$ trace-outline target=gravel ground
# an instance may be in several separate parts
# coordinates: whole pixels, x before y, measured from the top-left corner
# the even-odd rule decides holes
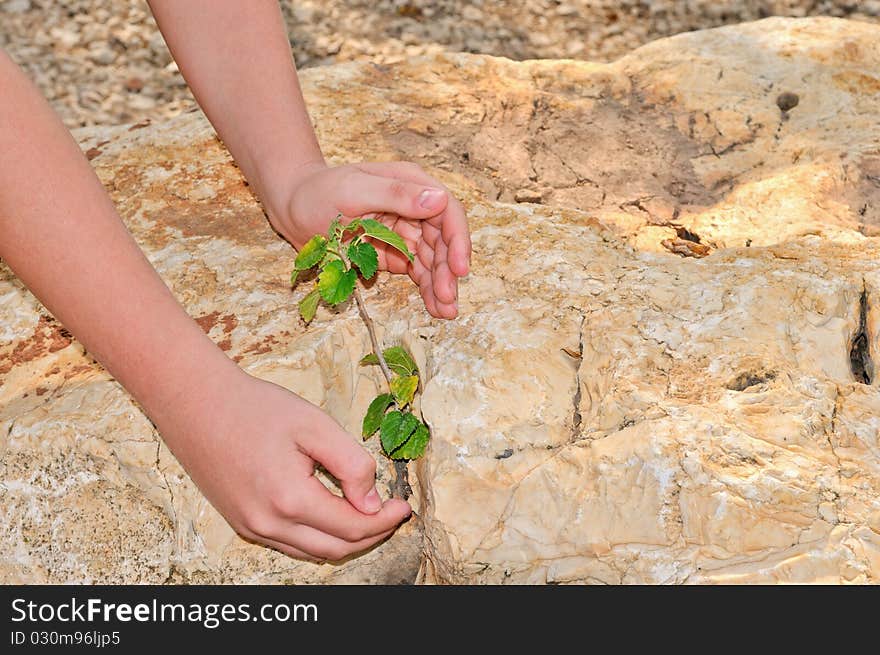
[[[353,60],[393,63],[407,57],[439,51],[464,51],[500,55],[515,59],[567,57],[600,61],[610,61],[651,40],[681,32],[778,15],[794,16],[831,15],[880,22],[880,0],[536,0],[517,2],[485,0],[283,0],[282,6],[296,60],[301,68]],[[98,124],[115,124],[168,117],[192,107],[195,103],[169,54],[144,0],[0,0],[0,46],[28,71],[70,127]]]

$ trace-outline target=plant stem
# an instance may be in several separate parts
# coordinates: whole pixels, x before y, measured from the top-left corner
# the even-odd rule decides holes
[[[379,344],[376,336],[373,322],[367,311],[358,286],[354,290],[354,297],[358,306],[360,315],[368,331],[373,350],[377,357],[381,369],[390,388],[392,375]],[[410,496],[412,492],[408,479],[408,470],[405,462],[394,461],[395,478],[392,485],[392,496],[406,501]],[[396,398],[393,405],[397,406]]]
[[[381,369],[390,387],[392,376],[390,369],[379,346],[374,327],[373,322],[367,311],[363,300],[357,287],[355,286],[354,295],[359,311],[361,317],[367,328],[370,338],[373,350],[377,357]]]

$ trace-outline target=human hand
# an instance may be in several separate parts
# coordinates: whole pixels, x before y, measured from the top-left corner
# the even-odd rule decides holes
[[[374,217],[402,236],[416,259],[412,263],[399,252],[383,243],[372,241],[378,250],[380,268],[395,273],[406,273],[417,285],[429,313],[438,318],[453,319],[458,313],[458,278],[468,274],[471,251],[471,243],[464,209],[445,187],[415,164],[404,162],[387,162],[328,167],[323,164],[313,164],[301,169],[288,189],[266,202],[270,220],[277,231],[299,249],[312,235],[325,232],[332,219],[342,213],[344,223],[361,216]]]
[[[235,367],[188,401],[189,408],[172,408],[153,417],[167,444],[209,501],[242,537],[267,545],[296,558],[336,561],[361,551],[386,538],[412,511],[403,500],[390,499],[383,504],[375,488],[375,459],[320,408],[277,385],[252,377]],[[345,498],[332,494],[313,473],[318,462],[340,482]]]

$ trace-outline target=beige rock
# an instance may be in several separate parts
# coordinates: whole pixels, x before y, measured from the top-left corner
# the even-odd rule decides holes
[[[310,70],[303,81],[322,144],[333,161],[403,158],[418,161],[450,185],[469,207],[475,250],[472,274],[461,284],[461,317],[453,323],[431,320],[408,281],[384,276],[366,295],[387,342],[402,341],[415,353],[426,381],[420,408],[434,433],[427,457],[409,468],[419,517],[365,557],[338,566],[302,564],[236,538],[186,477],[137,406],[39,306],[5,268],[0,268],[0,581],[384,582],[412,579],[422,557],[422,582],[875,582],[880,574],[880,400],[873,371],[880,323],[880,245],[873,235],[880,222],[880,112],[877,108],[878,27],[829,19],[775,20],[685,35],[647,46],[613,65],[543,61],[519,63],[479,56],[443,55],[386,68],[357,64]],[[81,131],[80,140],[131,230],[171,288],[217,343],[246,369],[301,393],[354,431],[380,378],[355,364],[369,343],[353,309],[334,315],[323,309],[308,330],[299,323],[286,278],[293,251],[275,236],[201,114],[190,114],[160,126]],[[776,102],[782,93],[798,94],[797,104],[783,112]],[[380,486],[387,491],[392,469],[380,466]]]

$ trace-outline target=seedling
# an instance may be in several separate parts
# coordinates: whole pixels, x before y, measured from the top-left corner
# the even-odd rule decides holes
[[[375,275],[378,267],[378,253],[366,237],[383,242],[399,251],[413,262],[414,258],[400,235],[374,219],[360,218],[342,226],[339,215],[331,224],[326,235],[315,235],[299,250],[291,276],[291,286],[295,286],[300,274],[315,268],[319,269],[315,286],[299,303],[300,314],[307,324],[313,319],[321,300],[333,307],[343,303],[353,296],[370,337],[373,351],[360,360],[361,365],[378,365],[386,380],[389,391],[378,396],[370,403],[362,424],[362,435],[365,440],[379,432],[383,451],[392,460],[410,460],[422,456],[430,436],[429,428],[412,413],[412,405],[419,386],[419,371],[410,353],[401,346],[380,349],[373,324],[357,285],[358,274],[367,281]]]

